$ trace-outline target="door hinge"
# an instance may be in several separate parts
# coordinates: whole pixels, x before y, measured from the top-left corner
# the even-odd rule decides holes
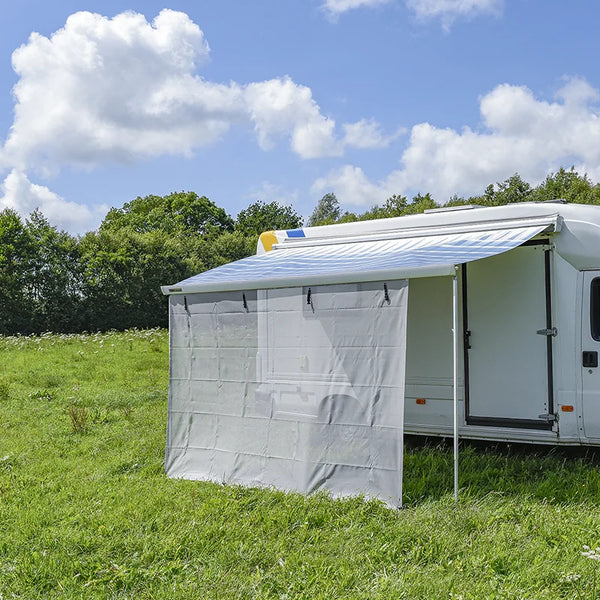
[[[557,328],[555,327],[551,327],[553,328],[548,328],[539,330],[538,329],[536,333],[540,335],[553,336],[557,336],[558,332]]]
[[[547,413],[549,414],[542,414],[538,415],[538,419],[548,422],[555,422],[557,418],[555,414],[551,414]]]

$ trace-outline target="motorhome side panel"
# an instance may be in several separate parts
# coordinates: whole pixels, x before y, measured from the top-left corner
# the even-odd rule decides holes
[[[410,433],[436,435],[451,435],[453,423],[453,392],[452,277],[430,277],[410,280],[407,333],[405,416],[405,430]],[[463,384],[462,361],[460,361],[459,380],[459,396],[462,402],[462,388]],[[462,342],[459,349],[459,356],[462,356]],[[458,331],[462,331],[461,324]]]
[[[560,256],[557,252],[553,252],[553,305],[555,324],[558,334],[553,338],[554,360],[555,411],[557,418],[558,441],[567,444],[578,444],[582,432],[580,393],[580,370],[578,358],[578,349],[580,345],[581,315],[581,283],[582,274]]]

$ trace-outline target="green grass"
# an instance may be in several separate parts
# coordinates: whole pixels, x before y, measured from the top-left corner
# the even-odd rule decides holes
[[[452,456],[446,446],[409,444],[405,459],[405,509],[391,512],[378,502],[353,499],[335,501],[322,494],[311,496],[167,479],[162,470],[166,426],[168,353],[166,331],[155,331],[0,339],[0,598],[76,598],[197,599],[220,598],[339,599],[551,599],[600,598],[600,562],[582,556],[583,545],[600,546],[600,476],[598,455],[543,449],[464,447],[461,456],[461,500],[456,506],[452,498]]]

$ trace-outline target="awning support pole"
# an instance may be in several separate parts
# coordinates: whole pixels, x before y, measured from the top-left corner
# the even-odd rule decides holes
[[[458,455],[459,449],[458,426],[458,288],[457,275],[453,275],[453,398],[454,420],[454,493],[455,501],[458,501]]]

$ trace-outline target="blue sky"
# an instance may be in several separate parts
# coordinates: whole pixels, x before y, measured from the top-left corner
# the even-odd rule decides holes
[[[454,195],[480,194],[488,183],[502,181],[517,171],[533,185],[561,166],[574,166],[595,181],[600,181],[600,34],[600,4],[586,0],[363,0],[230,0],[128,1],[23,0],[4,6],[0,40],[0,208],[11,207],[25,215],[38,206],[55,225],[77,233],[95,228],[108,209],[144,195],[190,190],[207,196],[234,216],[255,199],[291,204],[306,217],[324,192],[335,191],[344,208],[361,211],[395,194],[431,193],[441,203]]]

